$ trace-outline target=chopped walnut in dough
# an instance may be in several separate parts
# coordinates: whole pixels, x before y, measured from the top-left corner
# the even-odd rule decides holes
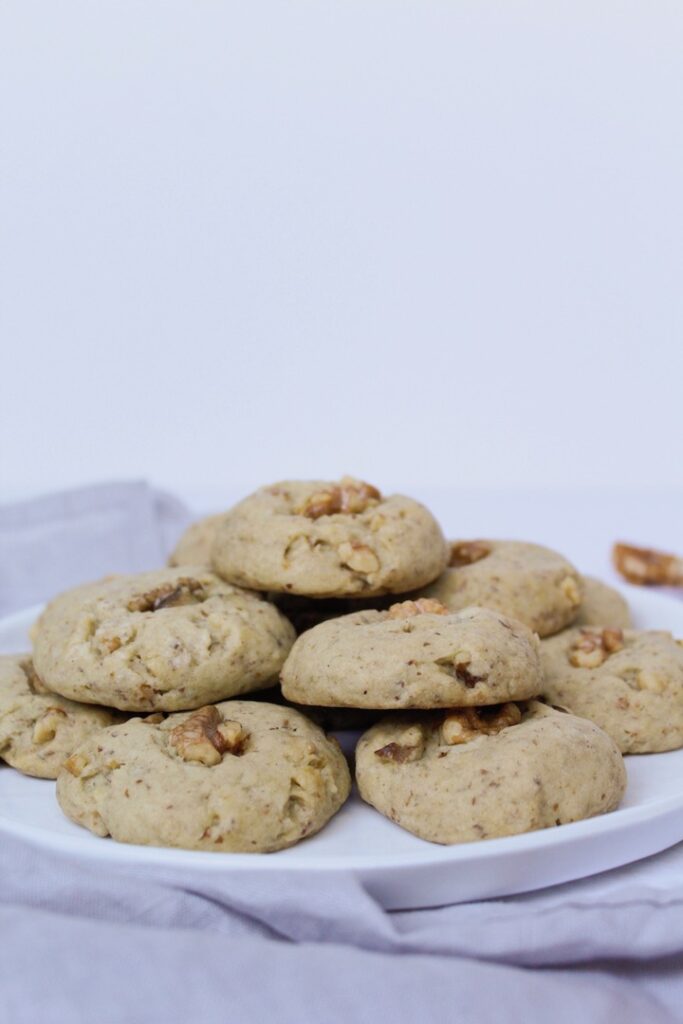
[[[59,725],[63,723],[68,717],[67,712],[56,706],[50,706],[37,720],[34,726],[32,737],[33,741],[37,744],[41,744],[49,742],[55,738]]]
[[[126,606],[130,612],[152,612],[169,607],[175,607],[198,603],[204,599],[204,587],[200,581],[187,577],[182,577],[175,583],[171,583],[158,587],[153,590],[131,599]]]
[[[86,768],[90,764],[90,760],[86,755],[79,753],[74,753],[64,761],[63,767],[72,775],[77,778],[82,777]]]
[[[441,727],[441,736],[442,742],[448,745],[456,745],[465,743],[482,735],[494,735],[506,728],[520,723],[522,716],[521,708],[515,703],[509,702],[502,705],[484,708],[473,707],[453,710],[446,715]]]
[[[388,619],[404,619],[413,617],[422,614],[437,614],[442,615],[449,614],[449,609],[438,600],[426,598],[420,598],[415,601],[409,600],[392,604],[388,612]]]
[[[582,597],[581,591],[577,582],[574,578],[567,576],[560,585],[560,589],[571,605],[578,607],[581,603]]]
[[[376,750],[375,754],[380,760],[402,764],[419,760],[423,756],[425,745],[425,738],[423,728],[417,724],[407,728],[401,736],[400,741],[394,741]]]
[[[570,648],[569,659],[572,666],[580,668],[596,668],[603,664],[609,655],[622,649],[624,645],[623,630],[615,628],[607,628],[600,631],[596,631],[589,629],[582,630],[580,635]]]
[[[380,568],[380,562],[375,552],[368,546],[355,541],[341,543],[337,549],[342,564],[347,566],[355,572],[365,575],[375,572]]]
[[[636,681],[639,689],[648,691],[657,694],[662,694],[667,688],[667,677],[657,672],[646,669],[641,669],[637,674]]]
[[[381,500],[381,494],[378,489],[371,485],[350,477],[344,477],[340,482],[310,496],[301,508],[297,509],[297,513],[313,519],[338,513],[357,514],[377,505]]]
[[[243,753],[248,734],[238,722],[228,720],[224,721],[220,712],[215,706],[211,705],[200,709],[172,730],[169,735],[169,745],[174,747],[181,758],[186,761],[195,761],[208,766],[220,763],[225,753],[236,755]]]

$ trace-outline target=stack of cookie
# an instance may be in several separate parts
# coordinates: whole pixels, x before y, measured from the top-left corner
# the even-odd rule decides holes
[[[447,543],[429,512],[408,498],[383,498],[376,488],[349,478],[336,483],[280,483],[256,493],[223,517],[205,521],[181,542],[172,559],[180,565],[186,557],[207,558],[227,580],[266,592],[304,628],[280,672],[283,696],[298,707],[363,709],[386,714],[361,737],[356,752],[356,776],[361,795],[385,815],[421,837],[446,843],[510,834],[587,817],[616,807],[626,785],[623,763],[613,742],[595,725],[535,700],[544,690],[537,633],[544,636],[566,627],[576,617],[581,601],[581,577],[564,558],[539,546],[504,542]]]
[[[0,755],[20,770],[58,780],[58,800],[68,816],[95,832],[128,842],[216,850],[268,851],[283,848],[320,829],[345,801],[350,789],[349,769],[339,747],[305,716],[287,708],[231,699],[274,682],[294,641],[294,629],[273,604],[230,584],[201,566],[111,578],[66,592],[50,603],[33,630],[33,657],[7,658],[0,669],[0,701],[13,700],[13,712],[1,714]]]
[[[200,521],[183,536],[165,570],[109,579],[71,590],[50,603],[33,630],[33,653],[0,661],[0,756],[24,772],[58,779],[57,796],[65,814],[94,832],[128,842],[223,851],[276,851],[318,831],[340,809],[350,792],[350,771],[337,742],[320,728],[348,724],[348,715],[370,718],[356,748],[356,776],[361,796],[386,816],[420,837],[444,844],[507,835],[577,820],[616,808],[625,788],[625,772],[620,752],[669,749],[683,744],[683,649],[667,634],[633,632],[626,602],[606,585],[583,577],[561,556],[541,546],[508,541],[446,541],[432,513],[410,497],[381,495],[375,487],[349,477],[337,482],[284,482],[261,489],[224,514]]]
[[[328,704],[341,701],[356,707],[382,708],[388,714],[362,736],[356,749],[356,776],[361,796],[387,817],[416,835],[443,844],[514,834],[589,817],[616,808],[625,788],[623,761],[613,741],[597,725],[536,700],[544,688],[538,637],[520,622],[480,606],[453,612],[431,597],[399,602],[384,611],[361,611],[318,625],[298,638],[282,670],[283,694],[298,703]]]

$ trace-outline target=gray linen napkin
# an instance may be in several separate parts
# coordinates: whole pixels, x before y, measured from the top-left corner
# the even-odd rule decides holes
[[[136,572],[162,565],[172,544],[191,519],[189,512],[180,501],[141,482],[125,482],[99,485],[0,507],[0,616],[47,599],[63,589],[114,572]]]

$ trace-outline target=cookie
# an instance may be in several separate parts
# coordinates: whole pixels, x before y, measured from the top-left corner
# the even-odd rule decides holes
[[[482,540],[478,541],[457,541],[452,543],[449,566],[440,578],[418,595],[439,600],[453,611],[474,605],[490,608],[515,618],[542,636],[550,635],[568,626],[576,617],[581,601],[580,575],[562,555],[540,545],[516,541]]]
[[[447,546],[439,526],[429,511],[416,501],[399,495],[383,497],[373,486],[346,477],[338,483],[321,482],[283,482],[259,490],[234,507],[219,523],[213,550],[213,568],[228,581],[258,590],[283,592],[321,598],[377,595],[405,591],[428,584],[441,573],[447,562]]]
[[[590,626],[594,625],[616,627],[623,629],[631,628],[633,624],[631,613],[628,604],[622,595],[614,588],[593,577],[582,576],[581,582],[582,598],[578,615],[573,624],[577,626]]]
[[[0,656],[0,759],[25,774],[41,778],[55,779],[63,762],[75,748],[97,731],[122,720],[122,716],[108,709],[73,702],[48,691],[37,676],[33,668],[29,654]]]
[[[135,711],[190,709],[266,686],[275,680],[294,639],[294,629],[273,605],[248,592],[224,582],[205,568],[184,566],[133,575],[113,577],[70,590],[53,600],[42,614],[33,633],[34,661],[39,676],[50,689],[72,699]]]
[[[263,703],[235,700],[205,707],[192,713],[136,719],[107,730],[81,745],[65,764],[57,783],[57,798],[66,816],[100,836],[110,836],[121,842],[223,852],[267,852],[285,848],[320,830],[345,802],[350,790],[350,773],[337,743],[296,711]]]
[[[543,685],[538,650],[540,641],[524,626],[488,609],[470,608],[454,614],[432,600],[400,602],[387,611],[362,611],[325,622],[299,636],[280,674],[284,697],[300,704],[378,709],[425,708],[494,704],[513,699],[523,699],[540,694]]]
[[[180,538],[168,560],[168,566],[179,566],[186,565],[211,567],[211,551],[218,525],[222,518],[222,513],[203,518],[191,524]]]
[[[450,844],[514,835],[583,819],[615,809],[625,791],[626,777],[623,761],[613,741],[593,723],[532,700],[527,706],[510,703],[491,709],[467,709],[443,713],[401,714],[383,719],[359,740],[356,755],[356,777],[362,798],[401,827],[430,842]]]
[[[621,630],[617,628],[584,627],[571,629],[541,642],[541,656],[545,675],[544,694],[552,702],[565,706],[573,713],[595,722],[614,739],[622,753],[642,753],[666,751],[683,746],[683,645],[666,632]]]

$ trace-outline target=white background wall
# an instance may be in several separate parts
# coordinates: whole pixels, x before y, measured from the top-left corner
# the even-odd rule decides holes
[[[681,484],[683,273],[683,9],[678,2],[382,2],[226,2],[7,0],[0,7],[0,333],[3,349],[0,403],[1,485],[5,498],[110,477],[144,476],[190,495],[231,494],[281,476],[354,472],[387,487],[664,486]]]

